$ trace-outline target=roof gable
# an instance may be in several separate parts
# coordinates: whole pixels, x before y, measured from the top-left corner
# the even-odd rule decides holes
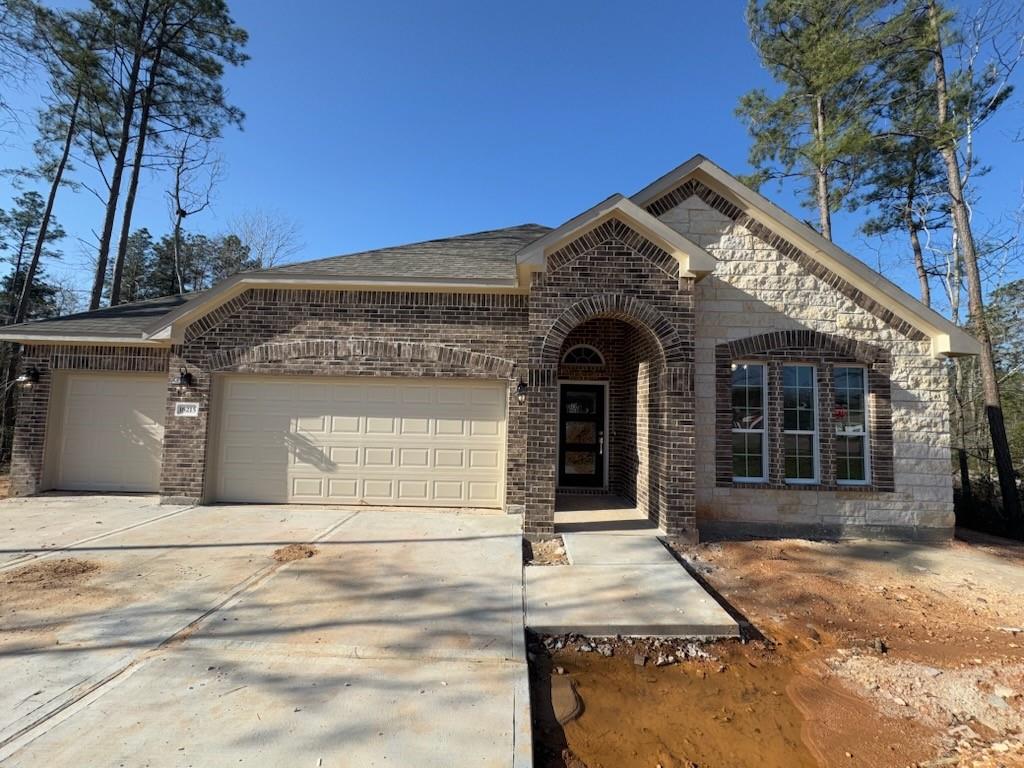
[[[702,155],[696,155],[632,196],[632,201],[656,217],[694,194],[700,194],[710,206],[739,222],[786,255],[798,261],[813,274],[827,281],[872,314],[884,319],[910,338],[929,338],[935,355],[971,355],[980,353],[980,346],[976,339],[871,268],[733,177]]]
[[[695,243],[666,225],[621,194],[616,194],[601,202],[527,245],[517,253],[516,259],[521,273],[547,270],[549,257],[566,248],[587,234],[611,221],[618,221],[678,261],[678,276],[700,279],[714,270],[716,259]]]

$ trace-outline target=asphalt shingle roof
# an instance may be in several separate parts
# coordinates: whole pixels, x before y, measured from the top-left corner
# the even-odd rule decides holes
[[[288,277],[430,280],[514,280],[516,276],[515,254],[524,246],[548,232],[550,228],[535,224],[525,224],[513,227],[290,264],[246,274],[267,278]],[[49,336],[83,337],[140,338],[144,329],[179,306],[200,296],[204,291],[180,296],[176,295],[130,303],[102,309],[0,328],[0,334],[16,333],[18,337]]]
[[[440,279],[477,280],[488,279],[516,279],[514,254],[524,246],[547,233],[551,229],[534,223],[519,226],[464,235],[292,264],[255,273],[261,275],[295,275],[332,277]]]
[[[198,296],[201,292],[170,296],[134,302],[87,312],[77,313],[60,317],[33,321],[1,328],[0,331],[7,332],[17,329],[18,334],[26,337],[51,335],[114,338],[140,336],[143,329],[177,307]]]

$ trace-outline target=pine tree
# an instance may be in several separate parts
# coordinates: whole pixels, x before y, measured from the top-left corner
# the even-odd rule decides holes
[[[109,190],[90,302],[91,309],[100,306],[125,170],[130,173],[122,214],[121,232],[113,266],[111,300],[119,301],[123,264],[140,176],[147,153],[147,144],[163,132],[188,129],[214,138],[225,123],[241,124],[242,112],[228,104],[221,80],[226,65],[241,65],[247,58],[243,51],[248,35],[234,23],[223,0],[92,0],[93,7],[105,20],[109,32],[105,45],[112,75],[110,83],[116,95],[112,102],[120,119],[115,134],[109,137],[111,163]]]
[[[758,88],[742,96],[737,113],[746,124],[754,141],[748,157],[756,172],[746,179],[756,187],[770,180],[803,179],[809,207],[817,207],[820,233],[828,239],[832,238],[831,216],[856,187],[864,170],[863,159],[872,141],[869,106],[873,87],[871,63],[878,47],[879,15],[893,4],[888,0],[750,0],[746,13],[752,39],[764,67],[784,90],[776,97]]]

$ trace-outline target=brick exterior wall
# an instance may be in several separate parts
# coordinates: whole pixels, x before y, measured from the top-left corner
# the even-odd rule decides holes
[[[206,481],[211,387],[214,374],[228,372],[274,375],[341,376],[412,376],[467,377],[506,380],[513,384],[508,402],[506,488],[506,505],[513,510],[523,507],[526,484],[525,409],[514,396],[514,383],[527,373],[519,367],[526,354],[527,297],[521,295],[257,289],[243,293],[187,328],[183,344],[172,349],[161,493],[166,500],[202,500]],[[195,376],[195,386],[184,395],[176,391],[177,370],[183,365]],[[199,403],[199,418],[175,418],[174,403],[182,400]]]
[[[19,374],[34,366],[40,371],[40,381],[29,389],[20,389],[17,394],[15,430],[11,463],[11,494],[15,496],[31,495],[41,490],[48,420],[54,373],[60,371],[103,371],[133,373],[158,373],[167,371],[169,353],[167,349],[136,347],[27,345],[22,350]]]
[[[552,534],[557,476],[557,438],[560,360],[575,330],[596,319],[617,320],[629,326],[623,336],[621,366],[635,369],[636,392],[626,398],[656,404],[634,410],[632,422],[649,426],[633,445],[618,440],[618,446],[636,457],[632,469],[624,459],[617,460],[619,488],[629,488],[622,476],[631,472],[638,486],[632,495],[671,536],[696,537],[693,494],[694,472],[692,361],[693,337],[693,280],[680,277],[676,260],[620,222],[611,219],[550,255],[545,272],[534,274],[529,307],[529,376],[527,469],[531,481],[526,492],[525,534],[539,536]]]
[[[247,290],[189,326],[182,344],[170,349],[31,345],[24,350],[23,367],[35,365],[42,375],[37,386],[20,392],[12,464],[12,493],[23,495],[39,491],[54,370],[166,371],[169,392],[160,493],[168,500],[200,500],[206,485],[212,381],[221,371],[273,375],[477,377],[510,382],[507,433],[506,506],[524,512],[523,531],[530,536],[551,535],[556,495],[559,379],[609,381],[608,489],[632,498],[672,536],[695,537],[697,523],[708,536],[881,534],[917,538],[948,538],[953,522],[945,373],[923,334],[699,182],[689,181],[650,204],[648,210],[717,257],[716,271],[699,283],[681,276],[675,259],[621,222],[609,220],[549,256],[546,271],[534,274],[529,295],[370,291]],[[782,360],[809,361],[818,366],[823,435],[830,426],[830,365],[853,361],[868,365],[871,408],[872,486],[857,488],[836,486],[830,447],[823,442],[821,484],[796,488],[780,484],[777,424],[769,427],[773,471],[764,487],[738,487],[727,475],[727,387],[729,364],[737,358],[765,360],[776,392]],[[562,365],[563,352],[577,343],[592,343],[606,358],[601,368]],[[183,400],[199,403],[199,418],[174,417],[174,404]],[[185,393],[176,386],[180,366],[194,374],[195,386]],[[519,404],[513,386],[522,377],[530,383],[525,404]]]

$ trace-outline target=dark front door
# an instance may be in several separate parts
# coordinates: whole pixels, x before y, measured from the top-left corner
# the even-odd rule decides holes
[[[605,415],[605,389],[603,385],[576,384],[561,384],[559,426],[560,433],[559,468],[559,484],[563,486],[582,487],[602,487],[604,483]]]

